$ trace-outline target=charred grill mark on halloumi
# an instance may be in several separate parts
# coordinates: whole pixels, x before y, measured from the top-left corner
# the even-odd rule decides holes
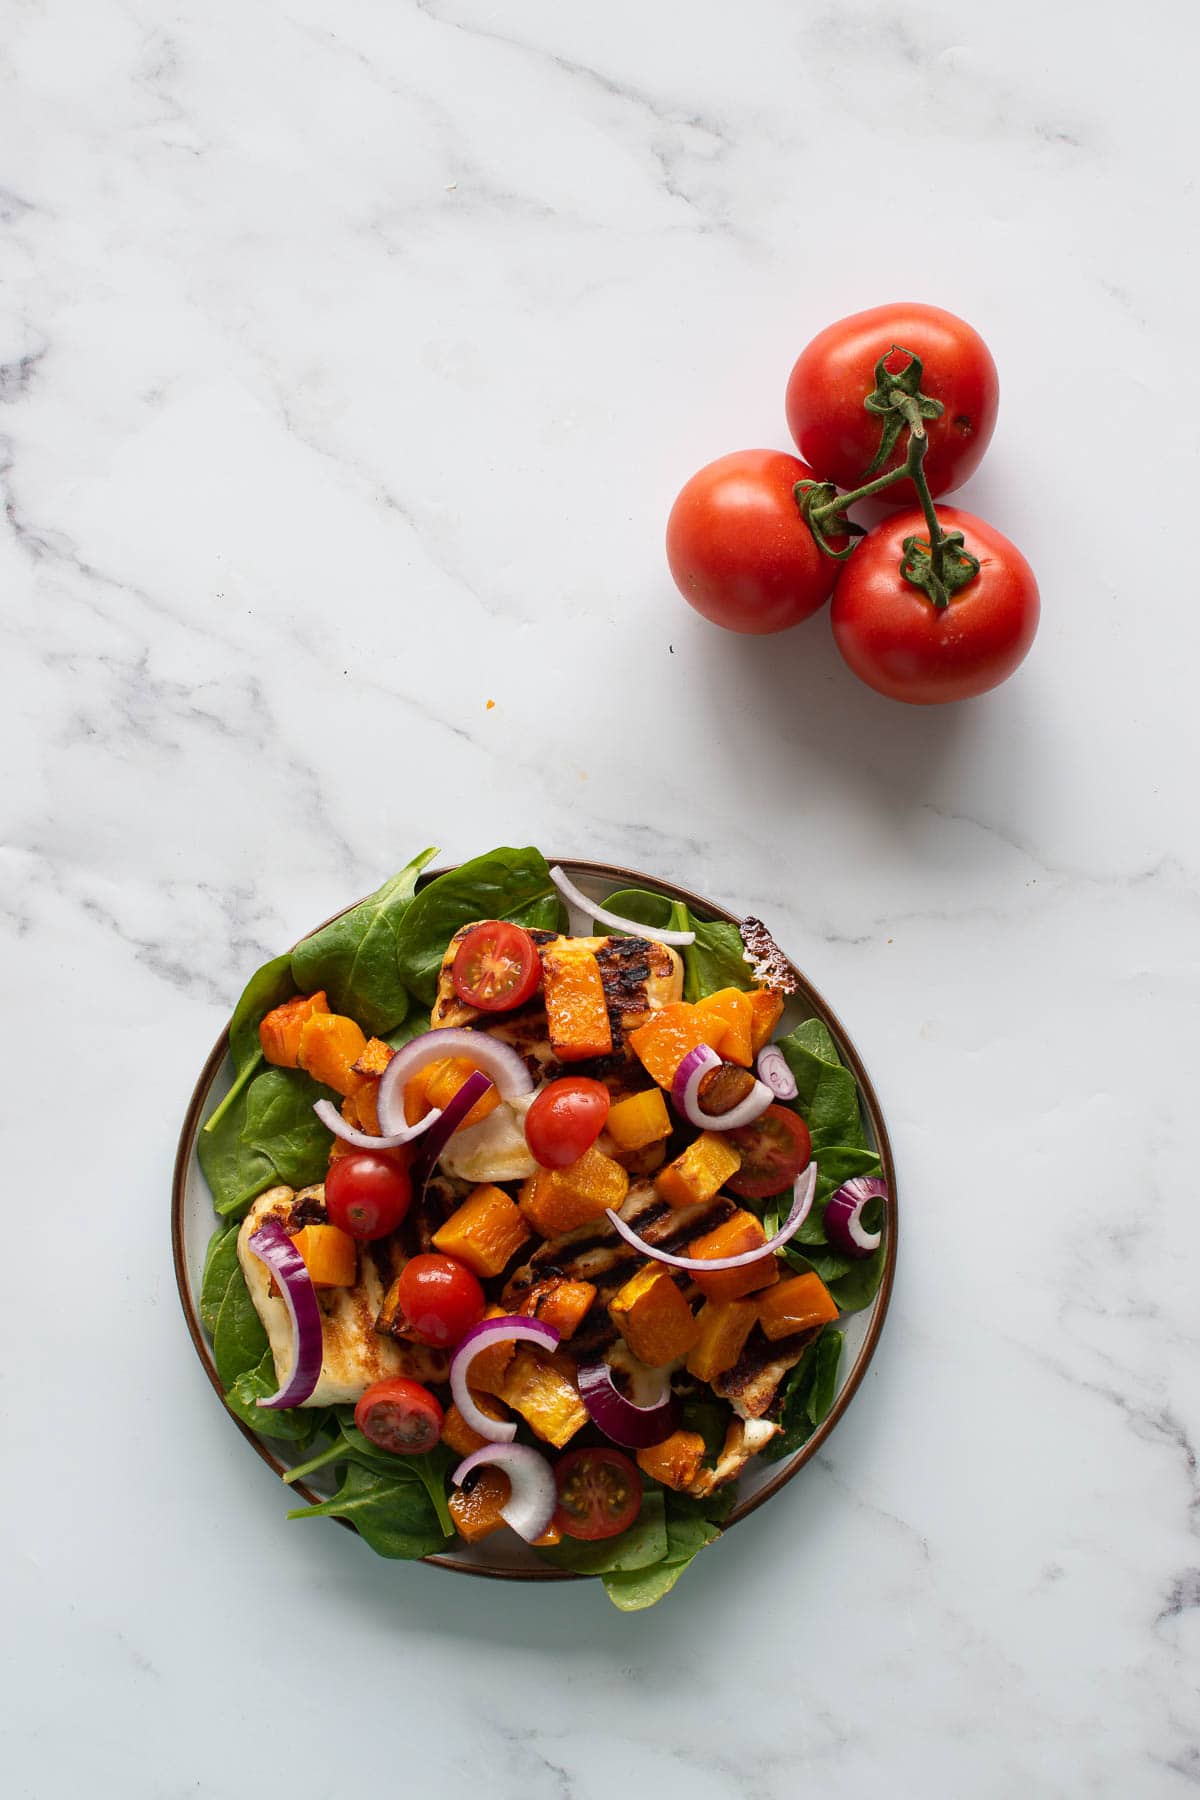
[[[707,1497],[717,1488],[735,1479],[753,1456],[781,1431],[780,1425],[765,1420],[736,1417],[730,1422],[722,1449],[714,1467],[702,1470],[685,1491],[697,1498]]]
[[[711,1383],[714,1392],[734,1404],[736,1410],[750,1419],[761,1419],[771,1406],[784,1376],[798,1363],[808,1345],[819,1332],[820,1327],[771,1343],[756,1325],[752,1330],[738,1360],[731,1369],[719,1375]]]
[[[403,1265],[403,1254],[394,1246],[375,1246],[359,1256],[359,1278],[354,1288],[318,1290],[317,1298],[322,1317],[323,1361],[317,1385],[303,1406],[316,1407],[355,1402],[370,1384],[387,1376],[407,1374],[424,1381],[446,1379],[446,1357],[421,1346],[397,1343],[380,1335],[374,1328],[391,1268]],[[279,1380],[286,1374],[291,1362],[293,1337],[290,1316],[281,1295],[270,1291],[273,1284],[269,1268],[248,1248],[248,1240],[266,1218],[273,1217],[288,1226],[297,1207],[310,1223],[324,1217],[323,1188],[309,1188],[298,1195],[284,1185],[261,1194],[253,1203],[238,1233],[237,1254],[250,1296],[266,1331]]]

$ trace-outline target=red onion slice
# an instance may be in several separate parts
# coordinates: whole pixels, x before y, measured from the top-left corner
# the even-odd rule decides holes
[[[321,1316],[314,1289],[304,1261],[291,1238],[276,1219],[267,1219],[248,1239],[248,1248],[270,1268],[289,1313],[293,1335],[292,1366],[287,1378],[274,1396],[257,1398],[257,1406],[273,1409],[296,1407],[308,1399],[317,1385],[323,1362],[323,1336]]]
[[[549,871],[551,879],[564,898],[587,917],[600,921],[616,931],[668,945],[684,947],[695,943],[695,933],[650,926],[640,922],[631,921],[609,911],[587,897],[572,883],[559,866],[554,866]]]
[[[620,1392],[609,1364],[601,1362],[579,1367],[578,1378],[580,1396],[593,1422],[616,1444],[629,1448],[644,1448],[661,1443],[677,1428],[681,1414],[680,1400],[671,1392],[669,1378],[664,1375],[662,1395],[649,1406],[639,1406]]]
[[[860,1222],[863,1209],[870,1200],[877,1197],[887,1201],[887,1184],[879,1178],[856,1177],[847,1182],[832,1195],[826,1205],[823,1221],[829,1242],[849,1256],[860,1258],[868,1257],[880,1246],[882,1231],[868,1232]]]
[[[452,1480],[459,1488],[473,1470],[485,1466],[501,1467],[507,1474],[511,1485],[511,1496],[501,1509],[501,1516],[525,1541],[531,1543],[543,1536],[550,1524],[557,1506],[557,1492],[554,1474],[546,1458],[532,1447],[510,1443],[485,1445],[462,1461],[453,1472]]]
[[[816,1189],[818,1164],[811,1160],[807,1167],[796,1177],[792,1207],[783,1226],[761,1246],[730,1257],[716,1258],[698,1258],[684,1257],[660,1250],[646,1242],[611,1208],[605,1215],[622,1238],[648,1258],[673,1267],[706,1273],[741,1267],[763,1260],[785,1245],[801,1226],[811,1209]]]
[[[485,1320],[470,1330],[459,1344],[450,1365],[450,1385],[454,1401],[467,1424],[479,1435],[495,1443],[509,1443],[515,1438],[516,1426],[513,1421],[500,1421],[490,1418],[476,1406],[469,1387],[469,1372],[472,1361],[481,1350],[497,1343],[527,1341],[551,1351],[558,1347],[561,1335],[556,1328],[525,1315],[516,1314]]]
[[[409,1171],[415,1194],[420,1197],[447,1143],[478,1101],[493,1085],[486,1075],[476,1069],[465,1081],[438,1116],[436,1123],[419,1144]]]
[[[331,1101],[321,1100],[314,1104],[314,1111],[331,1132],[344,1141],[358,1148],[378,1151],[402,1147],[434,1125],[442,1116],[441,1109],[433,1109],[414,1125],[402,1131],[385,1135],[373,1135],[351,1127]]]
[[[444,1027],[430,1030],[412,1039],[395,1054],[380,1077],[377,1102],[379,1120],[385,1134],[396,1135],[407,1129],[403,1103],[404,1088],[410,1078],[429,1063],[446,1058],[462,1057],[470,1061],[493,1081],[502,1099],[511,1100],[531,1091],[535,1085],[523,1058],[508,1045],[486,1032],[466,1028]]]
[[[775,1097],[771,1089],[762,1082],[757,1080],[745,1099],[724,1114],[711,1114],[705,1111],[699,1102],[698,1091],[701,1083],[707,1073],[722,1066],[722,1059],[710,1046],[700,1045],[685,1056],[677,1068],[672,1085],[672,1098],[677,1110],[698,1128],[717,1132],[734,1130],[754,1122],[772,1103]]]
[[[782,1051],[777,1045],[769,1044],[758,1054],[756,1066],[760,1079],[771,1088],[774,1096],[779,1100],[788,1101],[796,1098],[798,1091],[797,1083]]]

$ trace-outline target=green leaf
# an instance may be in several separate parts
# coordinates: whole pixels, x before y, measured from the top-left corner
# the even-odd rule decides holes
[[[845,1335],[839,1330],[826,1328],[816,1340],[811,1382],[806,1403],[807,1416],[814,1427],[820,1424],[828,1415],[836,1398],[838,1373]]]
[[[601,1576],[610,1600],[622,1611],[641,1611],[654,1604],[669,1592],[700,1550],[720,1536],[720,1527],[714,1521],[696,1513],[679,1511],[675,1502],[681,1497],[669,1496],[666,1520],[667,1553],[659,1563],[634,1570],[609,1572]]]
[[[241,1216],[256,1195],[276,1179],[272,1163],[258,1151],[243,1145],[242,1136],[247,1114],[247,1092],[241,1091],[227,1110],[223,1110],[212,1131],[206,1126],[197,1136],[198,1158],[213,1197],[215,1209],[222,1216]]]
[[[313,1111],[314,1101],[324,1097],[336,1102],[338,1097],[300,1070],[270,1068],[256,1078],[247,1092],[246,1115],[240,1142],[241,1152],[253,1170],[265,1159],[278,1180],[298,1189],[324,1178],[332,1136]]]
[[[242,1422],[261,1435],[301,1446],[307,1445],[325,1428],[326,1412],[321,1408],[268,1409],[257,1406],[258,1397],[267,1398],[279,1391],[272,1353],[268,1348],[255,1366],[239,1375],[225,1394],[226,1405]]]
[[[777,1041],[797,1082],[798,1094],[790,1104],[804,1117],[812,1137],[814,1152],[819,1152],[826,1144],[867,1151],[867,1143],[854,1076],[841,1063],[827,1029],[817,1019],[810,1019]]]
[[[267,1336],[251,1298],[239,1265],[231,1273],[217,1314],[213,1335],[213,1355],[219,1378],[225,1390],[232,1388],[238,1378],[258,1365],[267,1349]]]
[[[431,881],[417,895],[405,914],[397,939],[399,979],[428,1007],[435,998],[438,973],[448,942],[463,925],[482,919],[511,919],[529,928],[554,929],[558,916],[558,893],[550,880],[547,861],[535,848],[499,848]]]
[[[370,896],[297,946],[291,957],[291,974],[299,992],[326,991],[332,1010],[350,1015],[368,1035],[383,1035],[404,1020],[410,1004],[399,954],[404,921],[413,904],[418,874],[438,852],[431,847],[422,852]]]
[[[386,1474],[351,1461],[339,1492],[327,1502],[290,1511],[287,1518],[340,1517],[351,1521],[370,1548],[382,1557],[414,1560],[442,1548],[445,1539],[425,1482],[410,1466],[413,1459],[404,1459],[404,1470]]]
[[[215,1332],[218,1314],[233,1274],[240,1271],[237,1253],[238,1224],[230,1226],[221,1225],[214,1231],[206,1251],[198,1310],[203,1324],[211,1337]]]
[[[204,1131],[210,1134],[216,1131],[222,1119],[264,1060],[257,1028],[266,1014],[295,993],[291,972],[291,958],[285,954],[266,963],[250,977],[234,1010],[229,1027],[229,1054],[235,1070],[235,1079],[204,1125]]]
[[[829,1291],[841,1311],[850,1312],[859,1310],[870,1304],[879,1288],[885,1267],[885,1242],[881,1242],[879,1248],[868,1257],[854,1262],[846,1273],[828,1282]]]
[[[838,1373],[844,1342],[844,1333],[828,1325],[806,1348],[802,1357],[785,1379],[782,1391],[781,1415],[782,1434],[770,1442],[762,1453],[766,1461],[775,1461],[791,1454],[805,1443],[832,1408],[838,1389]]]
[[[667,929],[690,930],[691,926],[687,910],[681,903],[671,901],[664,895],[650,890],[638,889],[624,889],[609,895],[603,902],[605,908],[635,925],[640,924]],[[600,921],[593,921],[595,935],[603,935],[611,929]]]
[[[410,1013],[406,1019],[393,1030],[383,1035],[391,1049],[398,1050],[413,1038],[422,1034],[431,1028],[429,1018],[423,1008]]]
[[[659,1562],[668,1554],[669,1547],[663,1495],[660,1490],[646,1488],[639,1518],[628,1530],[613,1538],[591,1542],[578,1541],[564,1537],[560,1544],[539,1550],[539,1555],[556,1567],[587,1575],[599,1575],[614,1571],[637,1570]]]
[[[684,1000],[695,1002],[723,988],[732,987],[748,991],[755,986],[753,975],[743,956],[744,947],[737,927],[724,921],[704,922],[692,917],[691,927],[696,933],[695,943],[683,951],[685,975]]]

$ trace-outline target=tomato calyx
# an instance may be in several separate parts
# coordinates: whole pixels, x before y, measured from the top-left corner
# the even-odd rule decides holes
[[[882,468],[895,447],[901,431],[907,425],[914,435],[925,437],[923,420],[939,418],[944,410],[942,403],[920,392],[923,364],[916,354],[894,343],[875,365],[875,388],[864,400],[864,408],[883,419],[881,440],[873,459],[864,472],[864,478],[869,478]],[[901,357],[907,359],[898,369],[889,366]]]

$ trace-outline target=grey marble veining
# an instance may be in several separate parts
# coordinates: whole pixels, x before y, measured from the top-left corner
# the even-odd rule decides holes
[[[671,7],[295,0],[285,7],[0,0],[0,619],[4,656],[0,879],[5,956],[9,1287],[0,1320],[5,1456],[7,1780],[14,1795],[341,1795],[367,1703],[390,1721],[362,1770],[444,1795],[637,1796],[1167,1800],[1200,1787],[1200,1402],[1193,1141],[1200,1046],[1197,621],[1187,543],[1196,467],[1194,12],[1172,0],[1076,8],[921,0]],[[174,1296],[165,1221],[173,1137],[195,1073],[250,968],[431,841],[456,858],[501,839],[648,868],[767,918],[845,1020],[877,1078],[904,1182],[903,1260],[880,1356],[828,1449],[787,1492],[708,1555],[654,1613],[622,1619],[596,1589],[517,1590],[380,1564],[334,1528],[283,1524],[280,1492],[221,1416],[190,1351]],[[1043,631],[1019,677],[972,707],[898,710],[851,681],[820,617],[783,640],[728,639],[677,602],[660,547],[669,502],[695,466],[742,444],[786,444],[782,386],[801,344],[839,313],[910,294],[972,318],[1000,362],[1003,409],[990,457],[958,499],[1017,540],[1042,580]],[[54,1305],[35,1279],[51,1233]]]

